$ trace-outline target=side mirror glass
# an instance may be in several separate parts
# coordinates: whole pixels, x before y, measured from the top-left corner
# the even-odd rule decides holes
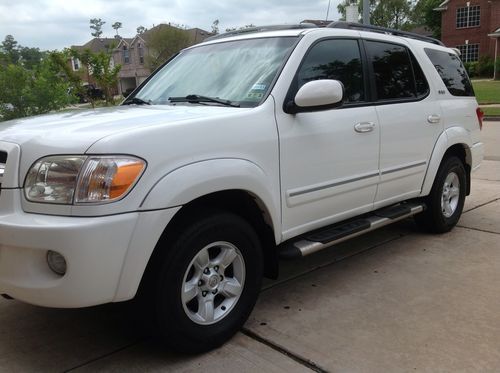
[[[294,101],[296,108],[296,112],[304,111],[321,110],[340,105],[342,103],[344,88],[342,83],[337,80],[323,79],[325,80],[319,80],[311,81],[303,85],[298,91],[295,97]]]

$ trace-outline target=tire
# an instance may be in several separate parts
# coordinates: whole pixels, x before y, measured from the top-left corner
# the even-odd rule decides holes
[[[157,289],[154,295],[154,307],[156,323],[156,334],[170,349],[185,353],[200,353],[216,348],[231,338],[243,325],[248,318],[256,302],[260,290],[263,273],[263,259],[260,241],[252,227],[244,220],[236,215],[223,212],[214,212],[199,220],[186,228],[169,248],[157,275]]]
[[[450,231],[457,223],[462,213],[464,205],[466,193],[466,185],[467,181],[465,168],[461,160],[454,156],[450,156],[442,161],[437,173],[430,194],[424,200],[428,208],[422,213],[415,216],[415,220],[418,226],[426,231],[434,233],[444,233]]]

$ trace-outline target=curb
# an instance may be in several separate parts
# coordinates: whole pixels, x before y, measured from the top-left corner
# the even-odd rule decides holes
[[[500,116],[485,116],[483,119],[483,121],[500,121]]]

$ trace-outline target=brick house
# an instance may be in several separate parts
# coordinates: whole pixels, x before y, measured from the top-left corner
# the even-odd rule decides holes
[[[70,48],[78,51],[79,52],[83,52],[88,49],[94,53],[104,52],[115,48],[115,47],[121,41],[115,38],[94,38],[85,44],[80,46],[71,46]],[[70,65],[73,71],[79,72],[80,75],[84,84],[90,84],[96,86],[96,83],[90,71],[88,71],[87,66],[83,65],[79,59],[75,58],[71,58],[68,62]],[[114,93],[118,92],[117,88]]]
[[[141,34],[139,34],[132,38],[95,38],[83,45],[79,46],[71,46],[71,48],[82,52],[88,49],[95,53],[112,50],[112,64],[119,64],[122,66],[118,76],[118,84],[113,94],[119,94],[128,93],[140,84],[151,74],[151,69],[147,66],[146,59],[149,53],[148,46],[148,40],[153,33],[163,27],[175,27],[170,25],[160,24]],[[96,85],[91,73],[87,69],[78,59],[73,58],[68,62],[74,71],[79,71],[81,75],[83,83]],[[198,28],[193,28],[185,30],[188,36],[188,44],[193,45],[201,42],[214,34]]]
[[[114,50],[113,55],[114,63],[122,65],[119,75],[119,80],[118,89],[119,93],[128,93],[143,82],[151,73],[151,71],[147,64],[147,57],[149,53],[148,42],[153,33],[165,27],[175,27],[167,24],[160,24],[145,32],[137,35],[132,39],[123,38]],[[207,38],[214,35],[206,31],[198,28],[193,28],[185,30],[188,36],[188,44],[193,45],[201,42]]]
[[[465,62],[477,61],[481,56],[490,56],[493,60],[495,57],[495,39],[490,36],[496,30],[500,28],[500,0],[473,0],[469,1],[461,0],[445,0],[434,10],[442,12],[442,32],[441,39],[446,46],[457,48],[462,52],[462,60]]]

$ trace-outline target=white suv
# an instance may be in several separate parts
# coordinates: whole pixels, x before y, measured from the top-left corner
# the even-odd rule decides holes
[[[2,123],[0,129],[0,293],[7,297],[47,307],[82,307],[143,297],[160,336],[175,349],[194,352],[210,349],[226,341],[242,326],[255,304],[263,276],[277,277],[279,256],[300,257],[393,222],[415,215],[418,225],[435,232],[447,232],[457,223],[470,187],[470,172],[478,167],[484,155],[480,139],[481,115],[470,83],[457,53],[436,41],[400,32],[340,23],[321,29],[304,25],[256,29],[222,35],[179,53],[150,77],[119,107],[57,114]]]

